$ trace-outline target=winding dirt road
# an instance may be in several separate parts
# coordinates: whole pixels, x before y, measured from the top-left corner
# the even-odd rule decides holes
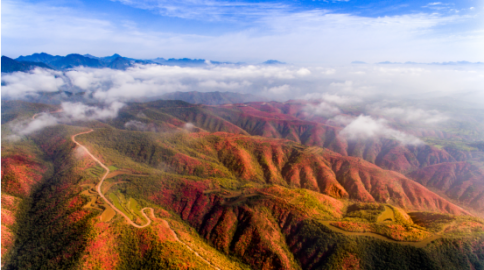
[[[154,217],[154,209],[149,207],[141,208],[141,212],[146,219],[147,219],[147,223],[143,225],[139,225],[133,222],[129,217],[116,207],[103,195],[101,191],[101,187],[103,183],[107,176],[110,172],[109,168],[106,166],[98,159],[84,146],[74,139],[79,135],[87,134],[93,132],[93,128],[85,132],[81,132],[71,136],[71,140],[78,146],[82,148],[90,157],[104,169],[106,170],[106,172],[97,186],[96,190],[103,200],[119,214],[125,218],[129,224],[137,228],[143,228],[149,226],[153,221],[146,215],[145,210],[150,210],[153,217]],[[167,221],[163,219],[161,219],[164,224],[171,232],[175,240],[184,246],[192,252],[199,258],[206,263],[215,269],[220,270],[220,269],[202,257],[199,253],[194,250],[189,246],[180,240],[174,230],[172,229]]]
[[[147,220],[147,223],[143,225],[139,225],[135,223],[125,214],[120,210],[113,205],[102,193],[101,191],[101,187],[103,183],[107,176],[110,172],[109,168],[102,163],[102,162],[89,152],[89,150],[78,142],[75,139],[76,136],[86,134],[93,132],[92,128],[90,130],[83,132],[81,132],[71,136],[71,140],[78,146],[82,148],[90,157],[104,169],[107,171],[105,173],[98,184],[96,189],[101,198],[112,208],[119,214],[125,218],[129,224],[137,228],[143,228],[149,226],[152,222],[150,218],[145,214],[144,210],[149,209],[154,210],[151,208],[144,208],[140,211]]]

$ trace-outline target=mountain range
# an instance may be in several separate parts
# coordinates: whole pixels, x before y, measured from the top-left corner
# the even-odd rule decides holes
[[[243,63],[234,63],[228,62],[210,61],[203,59],[195,59],[183,58],[179,59],[171,58],[167,59],[163,58],[148,59],[148,60],[128,58],[115,54],[105,57],[96,57],[89,54],[69,54],[65,56],[53,55],[43,53],[35,53],[31,55],[23,56],[13,59],[6,56],[2,56],[2,73],[9,73],[19,71],[28,71],[37,67],[59,70],[66,70],[81,66],[93,68],[107,68],[123,70],[138,64],[152,64],[172,66],[177,66],[190,67],[211,65],[234,64],[245,64]],[[276,60],[269,60],[263,63],[267,65],[285,64]]]
[[[22,62],[14,60],[5,56],[2,56],[1,61],[1,72],[4,73],[10,73],[20,71],[24,72],[29,71],[35,68],[39,68],[52,69],[51,67],[41,62],[34,62],[24,61]]]

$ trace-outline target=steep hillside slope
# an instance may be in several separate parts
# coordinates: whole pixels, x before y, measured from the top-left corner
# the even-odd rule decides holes
[[[383,169],[359,158],[347,157],[316,147],[306,147],[287,140],[277,140],[226,133],[194,133],[182,136],[175,134],[160,141],[149,135],[137,133],[136,135],[124,131],[98,130],[98,132],[86,135],[82,140],[89,145],[99,145],[123,156],[131,157],[134,161],[146,163],[155,168],[161,168],[181,174],[194,174],[199,176],[233,178],[260,184],[275,184],[283,186],[309,189],[338,198],[348,198],[360,201],[382,203],[392,201],[395,205],[409,210],[434,211],[456,214],[465,214],[463,210],[401,174]],[[140,141],[137,145],[126,143],[129,141]]]
[[[52,173],[51,164],[45,160],[42,151],[31,142],[25,142],[14,144],[2,140],[2,156],[1,173],[2,189],[1,193],[2,201],[2,208],[1,212],[2,218],[2,249],[1,254],[3,262],[7,260],[10,255],[15,242],[18,232],[22,227],[19,221],[25,213],[25,209],[30,200],[32,195],[45,178],[48,178]]]
[[[193,105],[189,107],[157,107],[156,103],[139,104],[126,108],[127,112],[136,109],[139,113],[143,108],[156,111],[173,116],[184,122],[189,122],[200,128],[213,132],[218,131],[223,131],[261,136],[271,138],[285,138],[306,145],[323,147],[344,155],[359,157],[371,162],[383,168],[405,173],[430,165],[446,162],[456,162],[455,158],[445,150],[427,145],[403,145],[397,141],[383,138],[368,140],[349,140],[338,134],[343,128],[330,122],[327,118],[313,116],[307,112],[308,102],[294,102],[285,103],[271,102],[257,102],[235,105],[211,106]]]
[[[319,122],[313,122],[299,119],[311,118],[304,109],[305,102],[269,103],[250,103],[242,105],[207,106],[172,103],[165,101],[159,101],[141,104],[132,104],[124,109],[115,121],[114,125],[119,128],[126,128],[132,130],[162,132],[174,128],[178,130],[192,131],[201,130],[212,132],[224,131],[237,134],[254,135],[270,138],[283,138],[309,146],[319,146],[345,156],[359,157],[380,167],[402,173],[409,173],[416,170],[423,170],[427,167],[437,164],[445,164],[459,160],[473,160],[478,153],[461,150],[451,147],[439,148],[428,145],[404,145],[395,140],[380,138],[356,141],[348,140],[339,135],[341,127],[321,123],[324,119],[312,119]],[[484,199],[479,194],[479,189],[475,188],[475,202],[467,205],[476,210],[484,203]],[[474,182],[478,185],[483,184],[482,179],[476,178]],[[420,181],[422,185],[427,185],[427,181]],[[459,200],[454,194],[451,198]]]
[[[451,163],[443,163],[429,166],[413,172],[409,174],[409,178],[413,179],[426,186],[442,191],[448,196],[474,209],[479,212],[484,212],[484,170],[469,163],[465,162],[453,162]]]

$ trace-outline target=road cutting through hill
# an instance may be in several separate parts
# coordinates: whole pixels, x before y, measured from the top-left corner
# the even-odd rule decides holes
[[[151,210],[152,217],[154,217],[154,209],[150,207],[146,207],[141,210],[142,215],[147,219],[147,223],[143,225],[139,225],[133,222],[129,217],[116,207],[103,195],[101,191],[101,187],[104,181],[110,172],[109,168],[105,165],[98,159],[84,146],[79,143],[74,139],[79,135],[87,134],[95,131],[92,129],[84,132],[81,132],[71,136],[71,140],[78,146],[82,148],[88,155],[106,171],[96,189],[101,198],[113,209],[119,214],[125,218],[129,224],[137,228],[144,228],[148,226],[152,223],[152,220],[146,215],[145,210]],[[167,221],[163,219],[161,219],[164,224],[171,232],[174,237],[174,239],[192,252],[199,258],[203,261],[208,264],[215,269],[220,270],[220,269],[202,257],[199,253],[195,251],[189,246],[180,240]]]
[[[128,222],[131,225],[137,228],[142,228],[146,227],[150,225],[152,221],[151,220],[144,212],[145,209],[152,209],[150,208],[142,208],[141,212],[147,220],[147,223],[143,225],[139,225],[135,223],[125,214],[122,211],[117,208],[105,197],[101,191],[101,187],[103,183],[107,176],[110,172],[109,168],[102,163],[102,162],[89,152],[89,150],[78,142],[75,139],[76,136],[86,134],[93,132],[92,128],[90,130],[76,134],[71,136],[72,141],[78,146],[82,148],[90,157],[104,169],[106,170],[105,174],[104,174],[96,188],[97,191],[101,198],[112,208],[119,214],[125,218]]]

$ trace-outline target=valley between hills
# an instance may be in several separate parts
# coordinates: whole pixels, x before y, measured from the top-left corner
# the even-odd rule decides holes
[[[350,139],[340,135],[344,125],[323,116],[308,112],[308,107],[318,105],[309,101],[255,102],[214,105],[192,104],[177,99],[127,103],[113,119],[61,122],[14,140],[14,125],[23,121],[33,121],[49,115],[62,119],[64,113],[58,105],[2,100],[2,266],[6,269],[484,269],[484,155],[480,144],[481,126],[475,125],[471,130],[450,125],[441,129],[415,126],[395,120],[393,127],[422,139],[425,143],[405,144],[390,138]],[[361,109],[342,108],[343,116],[359,116]]]

